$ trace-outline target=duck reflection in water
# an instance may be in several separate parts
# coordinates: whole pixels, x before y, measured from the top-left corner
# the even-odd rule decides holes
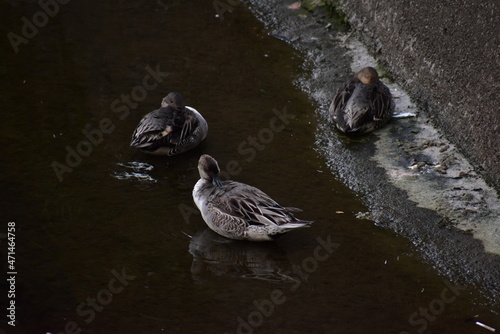
[[[193,256],[193,261],[191,269],[192,276],[194,280],[200,282],[216,277],[225,276],[257,279],[276,283],[293,283],[297,281],[296,277],[291,276],[292,269],[286,253],[275,243],[254,243],[246,241],[232,240],[222,237],[208,228],[197,233],[192,239],[189,246],[189,251]]]

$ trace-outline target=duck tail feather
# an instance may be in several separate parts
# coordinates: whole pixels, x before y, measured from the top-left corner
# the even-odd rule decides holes
[[[308,227],[314,222],[312,221],[304,221],[300,220],[302,221],[297,221],[280,225],[281,228],[288,229],[292,229],[299,228]]]

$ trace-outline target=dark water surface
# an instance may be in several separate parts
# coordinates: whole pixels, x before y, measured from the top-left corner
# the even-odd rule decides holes
[[[241,4],[217,19],[212,1],[161,1],[154,2],[138,1],[109,4],[98,1],[72,1],[60,8],[16,54],[7,38],[2,39],[0,81],[4,115],[1,125],[2,235],[9,221],[16,222],[16,327],[9,326],[4,316],[0,322],[6,333],[208,333],[418,333],[484,333],[488,331],[474,324],[476,320],[493,325],[499,318],[473,288],[457,286],[445,280],[429,267],[403,238],[354,215],[366,209],[354,193],[329,174],[325,161],[314,151],[316,121],[311,100],[293,84],[307,69],[301,56],[285,43],[272,37]],[[191,190],[198,178],[197,159],[202,153],[210,153],[231,178],[257,186],[285,205],[302,207],[301,218],[315,220],[311,228],[291,233],[274,243],[258,244],[227,241],[208,231],[192,201]],[[201,112],[209,123],[209,135],[201,147],[176,158],[150,157],[128,147],[130,136],[142,115],[158,107],[163,96],[173,90],[180,92],[188,104]],[[31,21],[40,8],[36,2],[3,2],[0,8],[4,37],[9,31],[20,35],[24,17]],[[2,298],[7,295],[8,286],[2,282]],[[2,253],[7,249],[2,239]]]

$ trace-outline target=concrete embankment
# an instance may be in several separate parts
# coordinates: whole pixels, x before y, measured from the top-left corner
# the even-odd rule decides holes
[[[327,0],[345,14],[347,22],[370,51],[390,74],[410,95],[431,118],[434,124],[441,129],[449,140],[454,143],[489,184],[500,191],[500,111],[498,98],[500,89],[500,2],[496,0],[481,0],[477,1],[457,0],[445,1],[421,0],[415,1],[385,0],[378,1],[364,0]]]

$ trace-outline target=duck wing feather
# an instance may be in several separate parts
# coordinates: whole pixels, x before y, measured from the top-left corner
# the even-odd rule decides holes
[[[173,123],[173,113],[165,108],[160,108],[149,113],[142,118],[135,130],[132,136],[131,146],[139,148],[147,148],[155,144],[160,140],[164,140],[169,133],[167,127]]]
[[[298,221],[291,212],[296,212],[300,209],[284,207],[280,205],[266,194],[260,190],[254,187],[234,181],[226,181],[224,184],[224,192],[214,197],[218,202],[213,204],[221,211],[228,215],[242,219],[249,225],[281,225],[293,222]]]
[[[389,88],[385,85],[379,81],[379,84],[374,88],[372,98],[373,120],[376,121],[386,120],[391,117],[394,107],[394,102],[391,94]]]
[[[338,89],[330,106],[329,112],[334,122],[339,122],[342,117],[342,113],[346,106],[348,101],[351,97],[356,87],[356,85],[360,81],[357,79],[353,79],[343,85]]]

